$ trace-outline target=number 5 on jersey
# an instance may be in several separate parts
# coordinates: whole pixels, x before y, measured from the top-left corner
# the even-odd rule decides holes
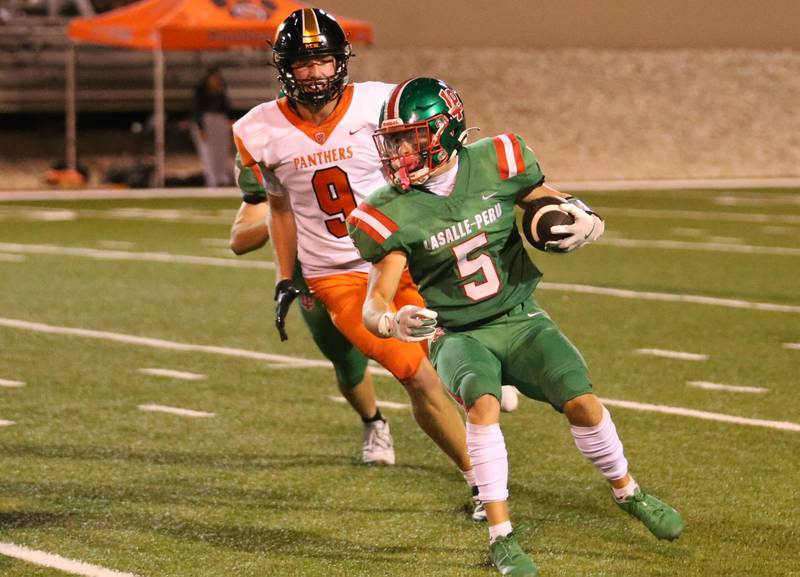
[[[468,254],[474,250],[488,244],[486,233],[482,233],[450,248],[456,256],[459,278],[463,280],[482,272],[484,278],[484,282],[471,281],[461,285],[467,297],[474,301],[481,301],[498,293],[500,289],[500,281],[494,264],[489,254],[481,253],[469,260]]]

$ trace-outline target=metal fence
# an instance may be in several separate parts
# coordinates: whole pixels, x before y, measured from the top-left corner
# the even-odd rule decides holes
[[[0,27],[0,113],[64,111],[65,103],[65,64],[68,42],[66,31],[68,20],[43,17],[26,16],[14,18]],[[82,112],[118,111],[123,112],[151,111],[153,107],[153,55],[149,52],[81,45],[77,48],[77,108]],[[172,112],[189,111],[193,88],[208,67],[213,65],[221,68],[226,79],[232,104],[236,109],[247,109],[260,102],[274,97],[278,88],[267,50],[242,49],[220,52],[172,52],[166,54],[166,110]]]

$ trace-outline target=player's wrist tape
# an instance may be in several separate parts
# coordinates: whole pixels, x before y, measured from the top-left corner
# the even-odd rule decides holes
[[[378,333],[381,337],[386,338],[390,337],[395,334],[397,323],[395,317],[395,313],[391,312],[384,312],[379,318],[377,326]]]
[[[590,208],[585,202],[578,198],[573,196],[568,196],[563,200],[580,208],[585,212],[591,215],[595,216],[601,220],[603,220],[601,216]]]

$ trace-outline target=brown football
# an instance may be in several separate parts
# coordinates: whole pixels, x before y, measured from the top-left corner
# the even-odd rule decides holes
[[[568,234],[554,234],[550,231],[552,226],[575,223],[573,216],[558,207],[566,201],[562,198],[553,196],[543,196],[535,200],[525,208],[522,223],[522,232],[528,242],[538,250],[545,251],[545,244],[550,241],[555,241],[565,238]]]

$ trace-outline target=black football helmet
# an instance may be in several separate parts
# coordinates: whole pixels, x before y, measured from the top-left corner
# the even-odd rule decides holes
[[[343,29],[333,17],[321,9],[313,8],[297,9],[284,20],[278,29],[273,48],[273,59],[284,94],[291,100],[313,106],[321,106],[338,97],[342,92],[347,81],[347,62],[351,53],[351,48]],[[333,55],[336,61],[335,74],[320,88],[319,81],[314,81],[312,90],[310,84],[298,81],[292,71],[292,65],[298,60],[303,58],[327,56]]]

